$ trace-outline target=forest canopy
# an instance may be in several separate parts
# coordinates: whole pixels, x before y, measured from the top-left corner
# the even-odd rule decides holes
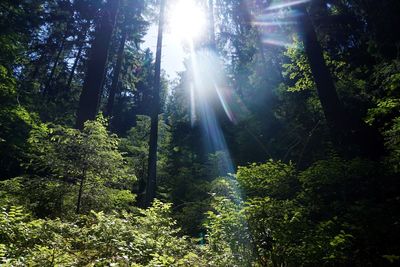
[[[400,260],[400,71],[400,2],[395,0],[1,0],[0,8],[0,266],[224,266],[228,267],[399,266]],[[164,56],[171,41],[164,36],[166,32],[181,46],[185,56],[171,59]],[[182,62],[184,70],[172,75],[163,68],[168,64]],[[157,38],[151,48],[145,47],[153,28],[157,28]]]

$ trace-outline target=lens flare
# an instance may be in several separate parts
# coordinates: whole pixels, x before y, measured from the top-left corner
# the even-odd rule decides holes
[[[194,39],[198,37],[202,34],[205,29],[206,23],[206,16],[204,11],[202,7],[197,4],[194,0],[179,0],[176,2],[172,2],[167,22],[168,22],[171,35],[175,36],[178,40],[190,40]]]
[[[311,1],[309,0],[297,0],[293,1],[276,1],[267,8],[267,10],[273,10],[285,8],[301,4]]]
[[[298,23],[299,17],[304,16],[297,10],[296,6],[304,4],[311,0],[278,0],[272,2],[269,6],[253,17],[252,21],[252,25],[256,26],[259,30],[262,42],[267,45],[286,47],[293,45],[293,36],[297,31],[296,26]]]

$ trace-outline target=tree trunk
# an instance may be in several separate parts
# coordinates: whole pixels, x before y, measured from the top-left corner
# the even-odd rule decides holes
[[[136,205],[139,207],[145,208],[146,207],[144,201],[145,203],[146,191],[146,183],[144,179],[142,178],[140,178],[138,182],[138,189],[136,201]]]
[[[101,96],[106,64],[107,60],[109,47],[116,18],[117,11],[119,4],[119,0],[108,0],[104,7],[102,9],[102,14],[100,23],[96,29],[90,57],[80,99],[77,113],[76,128],[82,129],[85,121],[95,119],[97,114]]]
[[[35,66],[31,74],[30,75],[30,80],[32,81],[36,80],[37,77],[42,67],[45,63],[47,53],[46,49],[49,49],[49,53],[50,53],[54,52],[52,46],[52,40],[54,37],[54,33],[52,33],[47,39],[43,50],[41,54],[40,51],[37,51],[37,53],[41,55],[40,56],[37,61],[31,62]],[[40,48],[37,49],[40,50]]]
[[[62,40],[53,65],[49,76],[44,89],[43,93],[46,95],[50,95],[53,93],[54,93],[51,87],[53,80],[54,75],[59,61],[62,53],[64,49],[65,37],[65,35]]]
[[[73,66],[72,66],[70,74],[68,79],[67,86],[67,90],[70,90],[74,75],[80,59],[84,44],[83,41],[79,46],[77,54],[75,58]]]
[[[83,34],[79,36],[78,42],[79,46],[78,51],[75,58],[74,63],[71,69],[70,75],[69,75],[67,83],[67,90],[70,90],[74,75],[75,75],[75,72],[82,54],[83,48],[85,44],[85,41],[88,30],[90,26],[90,22],[87,22],[83,27]]]
[[[114,67],[114,71],[109,95],[105,114],[110,117],[112,116],[113,109],[115,97],[118,87],[119,78],[123,60],[125,41],[126,43],[127,33],[126,26],[124,26],[118,50],[116,63]]]
[[[307,12],[304,6],[299,8],[303,15],[300,19],[300,30],[302,35],[305,51],[309,62],[316,86],[317,91],[323,110],[326,119],[330,127],[342,129],[344,126],[343,108],[339,100],[333,80],[324,60],[323,52],[314,29]]]
[[[345,150],[347,156],[361,156],[376,157],[380,155],[383,150],[380,134],[365,123],[365,122],[351,114],[346,113],[339,99],[333,79],[323,57],[323,51],[318,39],[313,25],[306,9],[305,5],[300,5],[297,9],[302,15],[299,21],[299,25],[303,40],[304,47],[315,83],[318,95],[326,120],[334,141],[340,148]],[[349,149],[355,145],[359,148],[357,149]]]
[[[76,210],[76,214],[79,214],[80,213],[81,203],[82,196],[83,192],[84,181],[85,179],[86,173],[87,172],[83,171],[82,176],[80,182],[78,194]]]
[[[164,20],[165,0],[161,0],[160,7],[160,13],[158,31],[157,45],[155,65],[155,74],[153,92],[153,97],[151,113],[151,121],[150,138],[149,145],[148,168],[147,183],[145,201],[145,206],[150,206],[155,197],[156,193],[156,183],[157,155],[157,150],[158,128],[158,117],[160,109],[160,81],[162,42],[163,34]]]

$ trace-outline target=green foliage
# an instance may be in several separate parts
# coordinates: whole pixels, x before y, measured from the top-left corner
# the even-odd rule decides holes
[[[293,164],[285,164],[279,161],[271,160],[263,164],[258,164],[254,163],[244,167],[239,167],[237,173],[237,178],[245,193],[249,197],[267,195],[279,199],[289,198],[296,191],[297,183],[295,176],[295,170]]]
[[[400,69],[400,63],[397,59],[393,61],[388,63],[383,63],[377,66],[376,67],[376,71],[372,78],[374,85],[378,87],[378,91],[377,89],[374,96],[375,107],[369,109],[367,120],[370,124],[376,123],[380,124],[384,121],[391,118],[400,105],[399,98],[398,90],[400,87],[400,75],[397,73]]]
[[[368,264],[372,262],[382,263],[381,255],[386,255],[397,247],[390,233],[383,233],[380,226],[383,221],[397,232],[396,219],[390,216],[386,209],[391,207],[397,202],[391,198],[392,190],[387,191],[385,200],[377,201],[380,192],[387,190],[387,183],[391,184],[390,176],[383,171],[382,166],[368,160],[356,159],[348,161],[338,158],[330,158],[329,160],[319,161],[304,171],[298,173],[293,165],[271,160],[263,164],[252,164],[238,169],[237,176],[239,186],[246,194],[246,200],[243,204],[240,200],[240,193],[229,179],[218,179],[215,183],[215,198],[212,204],[213,211],[208,212],[207,228],[209,237],[210,248],[215,250],[220,256],[221,266],[229,265],[250,266],[256,262],[264,266],[270,264],[284,264],[292,266],[340,266],[344,264]],[[386,244],[376,247],[378,240],[385,235]],[[236,257],[240,254],[244,259]]]
[[[288,266],[397,266],[399,262],[399,228],[400,96],[399,26],[400,21],[398,0],[370,1],[310,1],[291,6],[279,3],[288,1],[242,1],[233,0],[203,1],[207,12],[214,11],[215,46],[207,39],[194,41],[192,48],[202,54],[216,55],[211,65],[201,60],[192,63],[190,56],[184,64],[186,68],[173,85],[172,94],[168,94],[166,79],[162,79],[162,100],[168,98],[159,117],[157,197],[172,204],[155,201],[149,209],[135,208],[135,196],[140,200],[145,191],[150,121],[148,117],[153,101],[154,59],[150,49],[140,46],[151,22],[157,19],[159,1],[121,1],[108,53],[106,69],[102,78],[104,85],[98,109],[104,108],[115,71],[115,60],[122,35],[126,33],[126,41],[110,125],[100,116],[79,131],[72,127],[87,69],[91,45],[101,9],[109,0],[76,1],[22,0],[2,0],[0,8],[0,266]],[[306,55],[295,21],[303,4],[317,37],[315,44],[323,49],[322,54],[346,113],[365,120],[372,129],[381,131],[385,151],[369,160],[353,157],[359,152],[351,144],[337,157],[341,144],[332,141],[332,130],[327,125],[308,59],[319,55],[309,51]],[[206,121],[191,121],[191,112],[202,106],[196,100],[193,108],[190,89],[195,83],[218,85],[224,94],[207,96],[207,105],[226,142],[228,155],[207,144],[213,136],[204,135]],[[233,177],[219,178],[227,168],[227,157],[238,167]],[[354,139],[368,139],[354,126]],[[233,124],[225,115],[224,109],[229,109],[236,119]],[[196,69],[207,74],[197,76]],[[210,69],[217,78],[211,80]],[[193,240],[183,234],[201,238]],[[294,36],[293,45],[287,45]]]
[[[20,174],[19,164],[23,156],[23,152],[26,148],[26,144],[30,130],[34,127],[36,127],[37,119],[35,115],[31,113],[18,102],[18,95],[16,89],[16,80],[12,77],[10,73],[4,66],[0,65],[0,159],[0,179],[12,177]]]
[[[16,96],[16,92],[15,83],[16,85],[15,79],[9,76],[7,69],[3,66],[0,66],[0,98],[2,102],[1,104],[4,104],[3,100],[4,101]]]
[[[9,193],[15,194],[26,201],[38,216],[58,216],[70,214],[77,202],[77,198],[81,197],[80,212],[87,212],[92,209],[96,210],[129,209],[134,200],[134,196],[130,190],[136,179],[131,169],[118,149],[119,139],[106,131],[104,118],[100,117],[95,121],[87,122],[83,131],[64,127],[58,125],[44,124],[32,130],[28,141],[30,146],[29,153],[30,161],[24,165],[29,175],[13,181],[23,189],[19,192],[11,191]]]
[[[212,210],[207,212],[207,219],[205,225],[207,232],[207,240],[211,251],[215,254],[214,258],[213,265],[218,266],[251,266],[253,253],[251,238],[245,215],[240,198],[238,195],[237,186],[230,178],[220,178],[215,181],[213,186],[214,196],[211,204]]]
[[[288,58],[290,62],[282,65],[284,70],[283,75],[289,79],[293,84],[286,89],[291,92],[296,92],[304,90],[315,90],[315,84],[312,72],[309,64],[308,59],[304,51],[304,45],[295,37],[292,45],[288,47],[284,54]],[[346,62],[336,59],[332,58],[328,53],[324,53],[324,58],[326,63],[328,67],[331,71],[332,75],[338,82],[338,83],[342,83],[349,80],[348,69],[346,69]]]
[[[123,213],[107,215],[102,212],[97,213],[93,211],[87,215],[83,215],[73,221],[49,220],[34,220],[20,207],[11,206],[9,210],[4,209],[0,215],[0,236],[1,244],[0,249],[2,265],[7,266],[107,266],[111,265],[126,266],[206,266],[204,260],[199,257],[203,252],[196,247],[188,238],[179,236],[179,230],[170,216],[170,205],[155,201],[152,207],[147,210],[136,210],[134,214]]]
[[[286,76],[291,80],[292,80],[296,83],[294,85],[288,88],[288,91],[292,91],[292,92],[304,90],[310,90],[315,88],[315,85],[311,71],[307,58],[304,52],[304,48],[302,44],[301,44],[299,40],[295,39],[294,44],[286,49],[285,55],[290,59],[291,63],[284,64],[283,67],[285,71],[284,74]]]
[[[392,125],[389,129],[384,132],[386,140],[386,145],[390,152],[390,157],[388,157],[388,160],[390,164],[394,167],[394,171],[399,174],[400,168],[399,170],[400,166],[399,164],[400,160],[400,117],[397,117],[397,118],[393,120]]]
[[[397,60],[393,60],[392,62],[384,63],[376,66],[376,70],[373,76],[373,83],[378,88],[374,93],[373,98],[374,102],[374,106],[368,110],[366,121],[370,124],[379,127],[385,139],[385,144],[390,154],[387,160],[393,167],[395,172],[399,172],[399,150],[400,146],[399,137],[399,119],[400,97],[399,93],[400,85],[400,77],[399,73],[400,69],[400,62]]]

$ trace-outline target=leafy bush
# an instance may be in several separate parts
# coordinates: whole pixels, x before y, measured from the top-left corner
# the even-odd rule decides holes
[[[383,255],[394,255],[397,247],[396,234],[399,230],[394,210],[397,202],[395,188],[389,189],[388,184],[394,184],[390,177],[390,173],[385,172],[383,166],[373,161],[361,159],[345,160],[338,158],[332,158],[328,160],[318,161],[302,172],[297,172],[292,164],[270,160],[262,164],[253,164],[238,169],[237,175],[238,187],[232,179],[219,179],[214,182],[214,200],[212,204],[213,210],[208,213],[207,229],[210,247],[218,256],[218,266],[253,266],[251,264],[297,266],[341,266],[348,265],[367,266],[372,263],[382,266],[389,263]],[[393,235],[384,231],[381,226],[383,222],[390,228]],[[243,189],[246,198],[242,201],[239,188]],[[385,239],[384,243],[378,241]]]
[[[16,88],[17,84],[15,79],[11,74],[4,66],[0,65],[0,160],[0,180],[18,175],[20,174],[21,170],[20,166],[23,156],[23,152],[26,148],[30,130],[36,126],[37,122],[37,117],[34,113],[30,113],[27,109],[20,105]]]
[[[8,202],[4,198],[15,199],[22,205],[27,205],[37,216],[69,216],[76,212],[86,213],[92,210],[129,210],[133,203],[135,197],[131,190],[136,180],[135,175],[118,148],[119,139],[114,135],[107,133],[105,121],[101,116],[95,121],[88,121],[82,131],[57,125],[43,124],[33,129],[28,140],[29,148],[27,155],[29,161],[24,164],[27,175],[11,180],[3,182],[7,187],[2,201]]]
[[[107,215],[102,212],[91,212],[87,215],[83,215],[72,221],[34,219],[20,207],[13,206],[8,209],[4,209],[0,215],[0,254],[3,266],[108,266],[112,265],[125,266],[207,266],[205,258],[200,256],[207,253],[199,248],[187,237],[179,237],[179,230],[170,216],[171,205],[155,201],[152,207],[146,210],[137,209],[135,213],[130,214],[125,212]]]
[[[246,218],[242,205],[243,204],[239,193],[237,185],[232,178],[219,178],[213,182],[213,199],[211,204],[212,210],[207,212],[207,218],[205,225],[207,232],[207,240],[211,251],[213,255],[213,266],[250,266],[253,260],[253,255],[252,242]]]

